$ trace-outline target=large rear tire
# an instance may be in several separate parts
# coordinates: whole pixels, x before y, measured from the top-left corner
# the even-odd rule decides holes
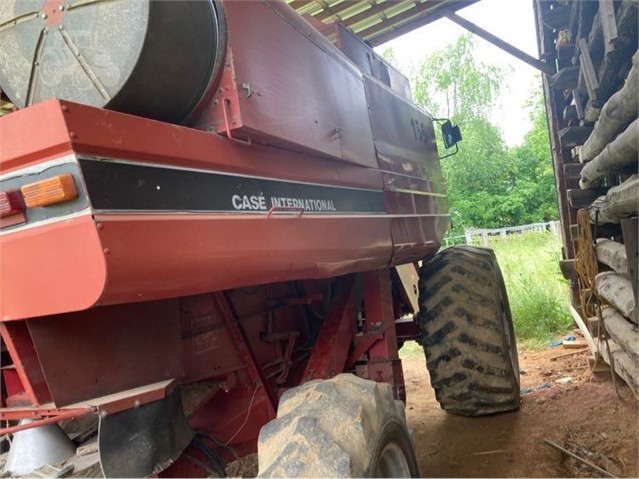
[[[331,379],[311,381],[285,392],[279,403],[277,417],[265,425],[260,432],[258,446],[259,477],[420,477],[412,440],[406,427],[403,402],[394,400],[390,385],[366,380],[350,374],[341,374]]]
[[[493,250],[468,246],[457,246],[443,250],[422,265],[420,272],[419,291],[420,311],[418,317],[431,383],[441,407],[448,412],[466,416],[480,416],[515,410],[519,408],[519,368],[513,323],[503,278]]]

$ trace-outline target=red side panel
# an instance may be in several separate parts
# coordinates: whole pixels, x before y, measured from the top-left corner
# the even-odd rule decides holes
[[[0,292],[0,321],[32,317],[90,308],[99,300],[106,282],[107,274],[102,248],[93,220],[89,213],[69,220],[22,230],[0,236],[0,276],[2,280]]]
[[[142,160],[185,167],[207,169],[252,175],[265,176],[300,181],[375,189],[382,190],[383,182],[379,171],[339,161],[333,161],[302,154],[255,144],[248,146],[232,142],[216,134],[81,105],[61,102],[66,109],[64,119],[69,130],[74,132],[73,147],[78,152],[113,158]],[[59,110],[60,106],[56,101],[43,104]],[[0,166],[4,167],[5,155],[0,147]],[[4,137],[4,117],[0,123],[0,137]],[[21,126],[25,131],[31,131],[27,122]],[[34,112],[29,121],[38,115]],[[24,112],[31,113],[31,107]]]
[[[363,271],[385,267],[391,259],[390,224],[389,218],[319,217],[278,216],[200,215],[105,215],[95,217],[102,226],[99,236],[109,253],[106,257],[110,277],[102,303],[139,301],[297,279],[325,278],[356,271]]]
[[[53,400],[58,407],[155,382],[182,376],[180,329],[178,299],[92,309],[86,311],[26,321],[32,336]]]
[[[16,321],[9,323],[0,323],[0,331],[4,343],[14,363],[15,369],[22,385],[26,393],[26,398],[22,395],[17,398],[11,398],[12,405],[18,405],[13,402],[37,405],[51,401],[51,395],[43,373],[42,367],[32,340],[31,335],[25,322],[21,321]]]
[[[224,3],[227,17],[231,55],[236,85],[224,85],[217,104],[212,104],[197,122],[198,128],[212,126],[218,131],[224,131],[223,110],[227,97],[232,105],[239,104],[239,114],[233,113],[240,120],[235,125],[231,124],[235,134],[261,143],[305,150],[311,153],[325,155],[370,167],[376,167],[375,153],[362,75],[356,67],[344,58],[336,48],[289,7],[275,2],[257,2],[229,1]]]
[[[379,159],[379,166],[381,170],[388,171],[441,183],[442,179],[433,127],[432,118],[423,112],[378,81],[370,77],[366,77],[365,81],[371,117],[374,140]],[[443,193],[443,185],[440,185],[440,193]]]
[[[0,172],[4,174],[16,168],[23,167],[65,154],[72,149],[68,130],[64,121],[64,114],[57,99],[37,104],[25,110],[19,110],[3,117],[0,122]]]

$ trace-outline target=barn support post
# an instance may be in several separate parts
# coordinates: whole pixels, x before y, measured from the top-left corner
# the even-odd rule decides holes
[[[553,161],[553,165],[557,194],[559,215],[562,228],[563,252],[563,260],[572,260],[575,256],[574,246],[570,226],[576,222],[576,212],[570,208],[567,193],[568,188],[566,176],[564,170],[564,164],[572,162],[571,148],[563,147],[559,137],[561,113],[563,109],[561,95],[555,95],[555,91],[551,85],[548,76],[543,76],[542,80],[549,125],[549,132]],[[557,55],[553,41],[552,30],[546,27],[542,20],[542,9],[549,9],[548,1],[536,0],[533,5],[536,23],[539,53],[541,57],[556,60]],[[571,302],[575,307],[579,305],[578,283],[570,279]]]

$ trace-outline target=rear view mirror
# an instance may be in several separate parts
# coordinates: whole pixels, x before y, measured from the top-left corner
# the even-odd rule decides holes
[[[445,148],[448,149],[456,145],[462,139],[461,131],[458,125],[454,125],[447,119],[441,126],[441,130]]]

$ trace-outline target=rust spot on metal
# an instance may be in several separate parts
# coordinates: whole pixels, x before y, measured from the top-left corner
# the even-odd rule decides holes
[[[54,27],[59,25],[62,23],[65,13],[65,7],[62,0],[47,0],[45,3],[40,16],[44,19],[46,25],[50,27]]]

